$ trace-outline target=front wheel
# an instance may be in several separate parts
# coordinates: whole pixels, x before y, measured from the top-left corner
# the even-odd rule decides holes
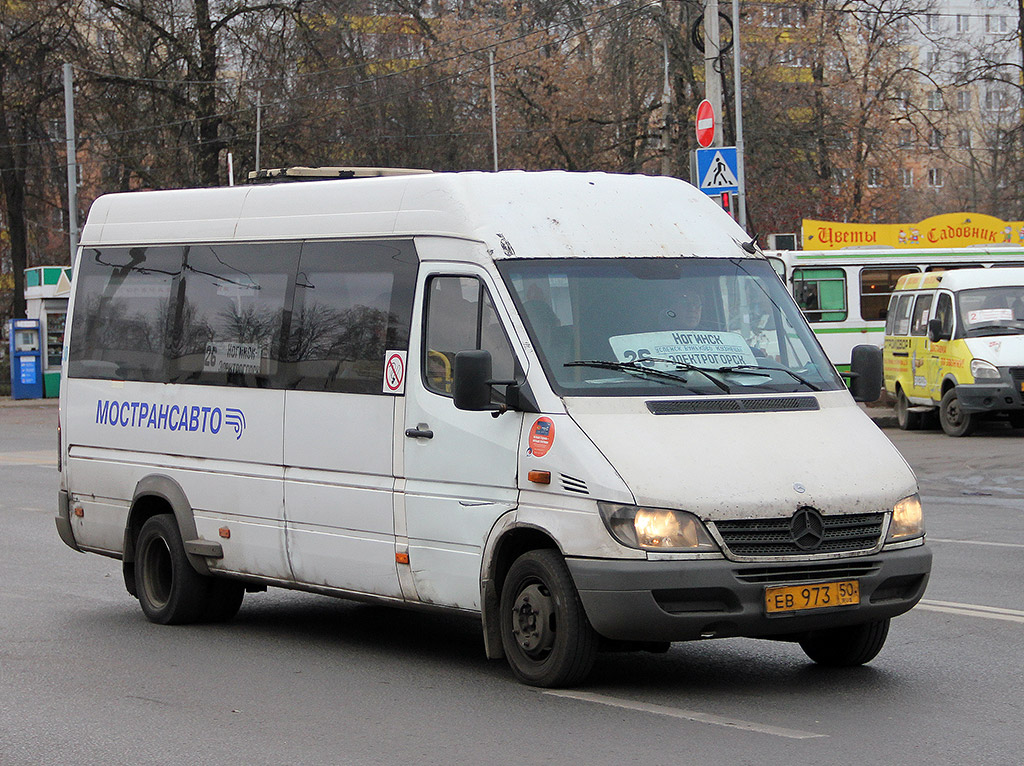
[[[943,394],[940,406],[940,422],[943,430],[947,435],[955,437],[968,436],[973,432],[977,424],[978,416],[962,411],[955,388],[951,388]]]
[[[875,658],[883,647],[889,630],[890,620],[886,619],[859,625],[815,631],[808,634],[799,641],[801,647],[810,659],[819,664],[831,667],[851,667],[865,664]]]
[[[581,682],[591,670],[596,656],[598,639],[589,622],[564,561],[557,551],[547,549],[526,552],[512,564],[502,588],[500,603],[500,624],[502,644],[512,670],[519,680],[530,685],[544,687],[570,686]]]

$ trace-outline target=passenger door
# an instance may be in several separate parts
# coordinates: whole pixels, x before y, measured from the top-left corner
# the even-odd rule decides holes
[[[300,583],[402,599],[395,559],[394,486],[394,447],[396,423],[403,415],[401,400],[384,382],[388,358],[407,351],[417,262],[411,241],[385,242],[306,242],[302,248],[284,363],[287,384],[284,432],[285,492],[289,559],[295,579]]]
[[[454,357],[458,351],[484,348],[492,353],[494,379],[510,380],[516,371],[514,352],[504,328],[509,325],[495,308],[492,286],[483,271],[466,267],[460,270],[426,271],[419,278],[416,316],[424,317],[410,347],[405,400],[404,471],[404,514],[413,597],[422,602],[479,610],[482,548],[496,519],[517,505],[517,452],[523,419],[522,413],[511,410],[494,418],[493,413],[456,410],[451,392]],[[500,401],[505,387],[497,386],[493,400]]]

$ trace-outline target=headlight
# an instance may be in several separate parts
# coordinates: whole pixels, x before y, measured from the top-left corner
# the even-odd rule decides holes
[[[892,514],[892,521],[890,525],[887,539],[891,541],[904,539],[924,535],[923,512],[919,494],[915,494],[895,503]]]
[[[999,371],[995,366],[988,362],[980,359],[972,359],[970,366],[971,373],[976,380],[999,380],[1001,376]]]
[[[648,508],[611,503],[599,502],[599,508],[604,522],[615,539],[629,547],[647,550],[672,551],[709,551],[717,549],[704,526],[696,516],[684,511]]]

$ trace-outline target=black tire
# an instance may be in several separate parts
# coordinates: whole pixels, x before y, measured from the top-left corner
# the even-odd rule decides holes
[[[940,406],[940,422],[943,430],[947,435],[955,437],[969,436],[975,429],[978,419],[977,415],[963,412],[960,407],[955,387],[951,388],[943,394]]]
[[[1024,429],[1024,411],[1013,411],[1008,413],[1008,419],[1011,427],[1015,429]]]
[[[913,412],[909,409],[911,405],[902,388],[897,392],[895,408],[899,428],[907,431],[921,429],[922,421],[921,413]]]
[[[830,667],[851,667],[865,664],[875,658],[883,647],[889,630],[890,620],[887,618],[880,621],[853,626],[816,631],[808,634],[798,643],[810,659],[819,664]]]
[[[558,552],[548,549],[526,552],[512,564],[503,584],[500,601],[500,624],[502,644],[509,663],[516,677],[525,684],[542,687],[564,687],[580,683],[591,670],[597,653],[598,638],[588,620],[566,565]]]
[[[201,617],[201,622],[214,623],[227,622],[235,616],[241,607],[245,593],[245,586],[241,583],[226,579],[216,578],[210,578],[209,593],[206,606]]]
[[[135,578],[139,601],[148,620],[160,624],[183,624],[202,621],[209,604],[211,579],[196,572],[187,559],[174,515],[161,514],[152,517],[144,523],[136,543]]]

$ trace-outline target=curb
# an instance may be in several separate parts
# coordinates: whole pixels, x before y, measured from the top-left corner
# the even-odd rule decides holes
[[[0,396],[0,408],[38,408],[57,407],[59,401],[57,398],[39,399],[22,399],[18,400],[8,396]]]

